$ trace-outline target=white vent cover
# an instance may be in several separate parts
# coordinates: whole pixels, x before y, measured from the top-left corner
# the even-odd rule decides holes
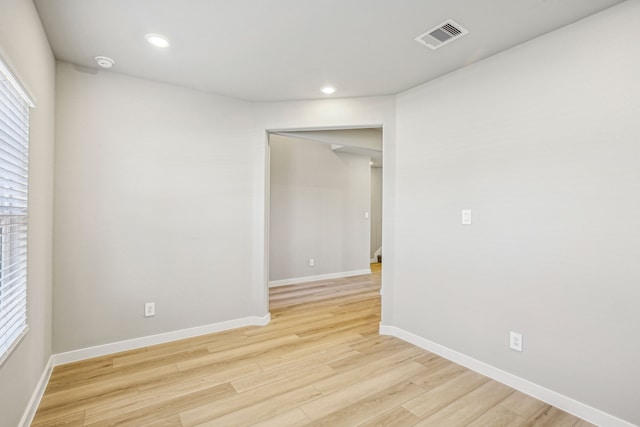
[[[434,50],[439,48],[469,33],[467,30],[452,20],[449,19],[415,38],[416,41]]]

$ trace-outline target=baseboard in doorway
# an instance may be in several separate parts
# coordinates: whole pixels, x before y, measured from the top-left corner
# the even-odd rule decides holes
[[[302,277],[289,279],[278,280],[269,282],[269,287],[273,287],[284,286],[293,284],[306,283],[315,281],[350,277],[360,275],[371,274],[371,269],[361,269],[363,270],[358,270],[343,272],[311,276]]]

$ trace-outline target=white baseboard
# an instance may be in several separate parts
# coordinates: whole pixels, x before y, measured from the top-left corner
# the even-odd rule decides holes
[[[612,427],[635,427],[634,425],[609,414],[522,378],[468,356],[394,326],[385,325],[381,324],[379,330],[380,334],[394,336],[422,348],[511,387],[533,397],[574,415],[596,425]]]
[[[52,355],[54,366],[125,351],[169,342],[238,328],[248,326],[264,326],[270,322],[270,312],[266,315],[262,317],[253,316],[237,319],[170,332],[101,345]]]
[[[370,261],[370,263],[376,263],[378,262],[377,259],[378,258],[371,258]]]
[[[289,279],[278,280],[269,282],[269,287],[274,287],[283,286],[302,283],[339,278],[343,278],[360,275],[371,274],[371,268],[367,269],[343,272],[326,274],[313,276],[309,276]]]
[[[29,427],[34,419],[35,415],[45,391],[53,369],[53,356],[51,356],[45,366],[44,370],[28,404],[18,425],[18,427]]]

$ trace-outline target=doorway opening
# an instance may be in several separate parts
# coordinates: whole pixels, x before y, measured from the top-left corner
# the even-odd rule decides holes
[[[382,171],[383,165],[382,126],[343,129],[280,130],[267,132],[265,260],[266,264],[267,298],[271,287],[353,276],[371,273],[372,264],[377,264],[374,268],[379,274],[382,248]]]

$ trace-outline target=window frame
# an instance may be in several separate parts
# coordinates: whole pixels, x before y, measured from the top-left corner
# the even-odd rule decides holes
[[[29,154],[31,110],[35,105],[32,99],[2,57],[0,57],[0,366],[7,360],[29,331],[28,314],[28,246]]]

